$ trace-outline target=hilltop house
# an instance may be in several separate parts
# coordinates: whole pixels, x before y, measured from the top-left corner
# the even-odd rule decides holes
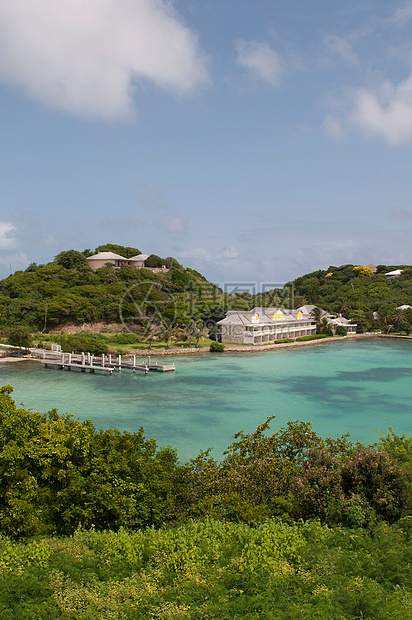
[[[218,322],[218,341],[225,343],[236,343],[250,345],[269,343],[284,339],[293,339],[304,336],[316,335],[316,321],[312,314],[315,305],[306,305],[296,309],[270,308],[256,307],[249,311],[227,311],[225,318]],[[348,333],[356,333],[356,325],[341,316],[331,315],[321,309],[321,316],[326,318],[335,332],[338,325],[342,325],[346,328]]]
[[[130,266],[140,268],[145,266],[145,261],[148,257],[148,255],[141,254],[130,258],[126,258],[112,252],[98,252],[98,253],[87,258],[88,263],[91,269],[95,270],[102,267],[107,263],[113,264],[115,268],[120,268],[124,266]]]
[[[402,274],[404,270],[400,269],[396,269],[396,270],[386,273],[385,272],[386,279],[387,277],[388,282],[392,282]]]

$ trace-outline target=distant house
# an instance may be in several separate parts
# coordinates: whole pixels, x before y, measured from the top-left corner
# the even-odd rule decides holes
[[[366,268],[370,269],[370,270],[373,274],[377,272],[377,266],[373,264],[369,264],[365,266],[367,267]]]
[[[140,254],[129,259],[112,252],[98,252],[98,253],[87,258],[88,263],[91,269],[95,270],[104,266],[108,263],[112,264],[116,268],[120,268],[124,266],[130,266],[138,268],[145,266],[145,261],[148,257],[148,255]]]
[[[249,311],[227,311],[225,318],[218,322],[218,338],[221,342],[254,345],[274,342],[275,340],[292,339],[304,336],[316,335],[316,321],[312,314],[313,305],[307,305],[296,309],[268,308],[256,307]],[[340,316],[331,315],[321,310],[322,316],[326,317],[334,330],[339,325],[343,325],[349,333],[355,333],[357,325]]]
[[[396,270],[386,273],[385,274],[385,275],[390,283],[391,282],[395,279],[399,277],[403,272],[403,270],[401,269],[396,269]]]
[[[131,266],[135,267],[140,268],[145,266],[145,262],[148,257],[148,255],[141,254],[135,256],[128,259],[128,264]]]

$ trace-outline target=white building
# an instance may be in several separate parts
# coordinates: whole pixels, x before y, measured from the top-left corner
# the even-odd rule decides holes
[[[307,305],[297,309],[269,308],[262,308],[256,307],[249,311],[230,311],[226,313],[226,317],[217,323],[218,329],[218,340],[224,343],[230,343],[250,345],[272,343],[277,340],[294,339],[304,336],[316,335],[316,320],[312,313],[315,306]],[[344,326],[348,333],[356,333],[356,325],[341,316],[331,315],[321,309],[321,316],[326,318],[334,331],[340,325]]]
[[[132,266],[138,268],[145,266],[145,261],[148,257],[148,255],[141,254],[130,258],[126,258],[115,253],[111,252],[98,252],[98,253],[87,258],[88,263],[91,269],[95,270],[104,266],[108,263],[112,264],[116,268],[120,268],[124,266]]]

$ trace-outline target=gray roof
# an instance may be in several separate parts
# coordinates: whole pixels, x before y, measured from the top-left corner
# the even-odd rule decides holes
[[[298,312],[301,311],[305,319],[310,319],[309,313],[305,312],[301,309],[270,308],[262,307],[256,307],[249,311],[228,311],[225,318],[217,322],[218,325],[239,324],[247,326],[258,325],[271,324],[271,325],[298,321],[297,316]],[[285,316],[284,321],[276,321],[273,319],[273,315],[282,312]],[[259,321],[257,322],[253,322],[251,317],[258,313]]]
[[[140,254],[132,257],[126,260],[135,261],[143,261],[147,259],[148,257],[148,255]]]
[[[98,253],[94,255],[87,258],[87,260],[128,260],[124,257],[119,255],[112,252],[98,252]]]

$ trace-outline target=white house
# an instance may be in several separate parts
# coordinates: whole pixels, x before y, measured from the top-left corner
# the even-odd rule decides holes
[[[312,314],[313,305],[307,305],[297,309],[269,308],[256,307],[249,311],[227,311],[225,318],[218,322],[218,340],[224,343],[230,343],[250,345],[269,343],[284,339],[293,339],[304,336],[316,335],[316,321]],[[349,333],[356,333],[356,325],[341,316],[330,315],[321,309],[322,316],[326,317],[334,330],[339,325],[343,325]]]
[[[115,268],[120,268],[124,266],[130,266],[138,268],[145,266],[145,261],[148,257],[148,255],[140,254],[129,259],[112,252],[98,252],[98,253],[87,258],[88,263],[91,269],[95,270],[102,267],[107,263],[113,264]]]

